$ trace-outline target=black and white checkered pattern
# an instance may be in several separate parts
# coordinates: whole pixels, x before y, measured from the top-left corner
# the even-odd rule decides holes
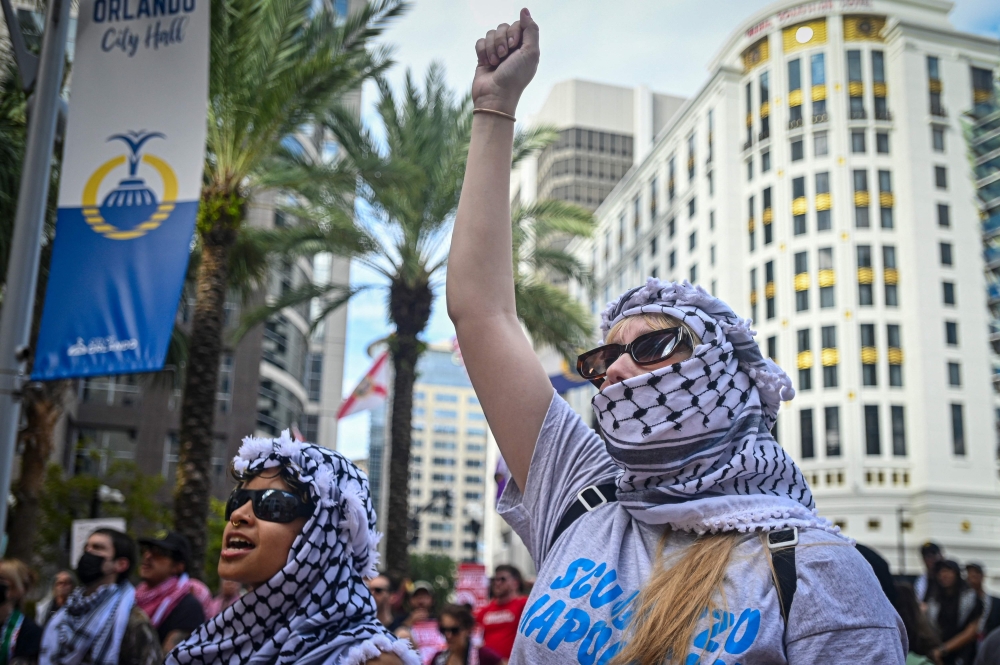
[[[382,652],[394,652],[408,665],[419,665],[419,659],[406,642],[396,640],[377,620],[375,603],[363,580],[376,574],[378,535],[375,531],[375,518],[366,475],[339,453],[311,444],[293,441],[286,430],[279,439],[246,438],[233,465],[240,474],[281,466],[290,470],[308,490],[318,506],[291,547],[285,567],[265,584],[249,592],[175,648],[165,660],[169,665],[255,663],[313,665],[356,665],[378,656]]]
[[[680,321],[701,339],[688,360],[613,384],[594,396],[592,405],[609,454],[623,470],[618,479],[618,500],[637,519],[697,533],[783,529],[792,526],[823,528],[838,533],[838,528],[816,515],[812,494],[800,469],[770,434],[781,402],[795,396],[789,377],[775,364],[762,356],[750,329],[750,321],[738,318],[727,305],[699,287],[650,279],[645,286],[630,290],[606,309],[601,320],[604,335],[623,318],[646,313],[661,313]]]

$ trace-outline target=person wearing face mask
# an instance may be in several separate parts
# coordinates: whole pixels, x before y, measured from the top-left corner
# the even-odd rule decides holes
[[[509,184],[516,106],[539,64],[539,26],[524,8],[517,22],[500,25],[475,43],[477,62],[472,88],[473,118],[467,164],[448,262],[447,301],[468,372],[511,475],[497,509],[527,545],[539,572],[517,630],[511,663],[637,664],[739,662],[743,665],[825,663],[904,664],[906,649],[904,629],[867,562],[833,524],[818,515],[806,478],[771,434],[780,405],[795,395],[789,378],[776,364],[762,357],[749,323],[699,286],[650,279],[610,303],[601,316],[603,345],[578,357],[578,371],[600,389],[592,400],[596,433],[555,393],[518,320],[514,291]]]
[[[35,575],[24,562],[14,559],[0,561],[0,665],[30,665],[37,662],[40,647],[41,629],[31,618],[22,612],[21,603],[26,594],[30,592],[35,582]]]
[[[135,563],[135,544],[125,533],[103,527],[93,532],[88,538],[75,570],[81,586],[74,591],[44,628],[39,665],[158,665],[162,660],[160,641],[146,614],[135,603],[135,589],[127,579]]]
[[[226,521],[218,570],[220,578],[241,583],[248,591],[173,649],[164,661],[169,665],[238,665],[244,663],[287,665],[419,665],[419,660],[406,641],[397,640],[376,618],[376,604],[364,581],[376,575],[378,539],[367,477],[342,455],[322,447],[293,440],[286,429],[278,439],[246,438],[233,463],[233,472],[239,483],[226,504]]]

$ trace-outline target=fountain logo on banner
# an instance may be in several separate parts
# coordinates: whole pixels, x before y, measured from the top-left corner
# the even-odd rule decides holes
[[[209,0],[145,0],[131,1],[82,0],[80,4],[67,134],[60,185],[55,241],[32,377],[37,380],[155,371],[163,366],[184,281],[199,202],[203,167],[208,84]]]

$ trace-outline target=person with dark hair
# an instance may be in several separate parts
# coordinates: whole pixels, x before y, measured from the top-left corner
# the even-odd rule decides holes
[[[375,601],[378,620],[392,632],[400,626],[405,616],[396,616],[393,611],[393,603],[394,597],[399,591],[400,584],[398,580],[394,583],[392,578],[387,574],[381,573],[375,577],[368,580],[367,585]]]
[[[77,565],[76,574],[82,586],[76,589],[44,629],[39,665],[158,665],[162,659],[160,641],[147,616],[135,603],[135,590],[128,578],[135,562],[135,544],[127,535],[117,530],[102,528],[95,531],[89,536]]]
[[[139,538],[142,555],[140,567],[140,577],[142,581],[136,589],[136,603],[147,613],[160,638],[163,651],[168,652],[206,620],[206,613],[202,603],[196,595],[196,585],[204,585],[186,575],[186,570],[191,554],[191,547],[187,538],[178,532],[171,531],[158,534],[156,538]],[[201,593],[209,602],[211,598],[206,587]]]
[[[376,618],[376,604],[364,580],[376,576],[378,534],[366,476],[340,453],[312,444],[293,440],[287,430],[277,439],[247,437],[232,464],[238,484],[227,502],[218,571],[220,578],[241,583],[248,591],[173,649],[166,658],[167,665],[411,665],[419,665],[419,659],[405,641],[397,640]]]
[[[506,662],[502,656],[487,646],[477,647],[472,644],[471,636],[475,621],[469,609],[464,606],[449,604],[439,614],[439,630],[446,640],[447,647],[433,656],[430,665],[499,665]]]
[[[925,603],[929,600],[931,591],[935,583],[934,578],[934,571],[935,567],[939,561],[943,560],[943,552],[940,546],[934,542],[928,541],[923,544],[920,549],[920,554],[925,566],[925,572],[914,581],[913,588],[919,601]]]
[[[518,627],[527,599],[522,593],[522,577],[520,571],[514,566],[503,564],[496,567],[494,576],[491,582],[492,601],[476,612],[476,623],[483,629],[483,643],[505,659],[509,659],[511,654]]]
[[[978,628],[978,641],[982,642],[988,634],[1000,626],[1000,599],[989,595],[985,590],[983,585],[984,577],[984,570],[981,564],[969,562],[966,566],[966,580],[971,589],[976,592],[983,604],[983,609]]]
[[[940,640],[935,630],[931,625],[921,608],[914,591],[911,585],[904,583],[895,583],[895,598],[893,605],[902,620],[905,627],[909,643],[909,651],[907,657],[907,665],[935,665],[930,658],[935,649],[940,645]]]
[[[951,560],[941,560],[935,565],[934,583],[931,595],[927,602],[927,617],[931,624],[936,627],[943,643],[932,652],[933,657],[946,665],[971,665],[974,657],[979,620],[983,610],[982,603],[975,591],[969,587],[962,578],[960,564]]]
[[[22,561],[16,559],[0,560],[0,665],[19,665],[36,662],[39,654],[42,630],[31,617],[24,614],[21,603],[23,599],[32,589],[36,580],[34,572]]]

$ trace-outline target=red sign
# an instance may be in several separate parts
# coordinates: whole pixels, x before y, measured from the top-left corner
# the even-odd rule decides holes
[[[460,563],[458,567],[458,577],[455,591],[457,604],[471,604],[475,611],[488,603],[488,588],[489,582],[484,565],[475,563]]]

